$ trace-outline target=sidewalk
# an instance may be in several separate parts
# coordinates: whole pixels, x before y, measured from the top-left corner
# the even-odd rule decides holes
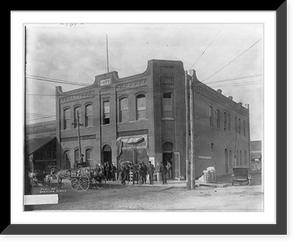
[[[150,184],[150,181],[147,181],[146,184],[137,184],[135,181],[135,184],[131,184],[133,183],[131,182],[126,181],[125,185],[127,186],[142,187],[153,187],[157,186],[164,187],[186,187],[186,182],[187,181],[183,180],[178,181],[180,180],[169,179],[168,181],[167,179],[167,184],[163,184],[162,181],[154,181],[153,184]],[[121,185],[121,181],[119,180],[115,181],[107,181],[106,184],[117,185]]]

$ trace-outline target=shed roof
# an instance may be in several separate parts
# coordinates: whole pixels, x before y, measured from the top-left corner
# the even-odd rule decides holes
[[[26,153],[28,156],[30,155],[44,146],[50,142],[57,137],[49,136],[48,136],[46,137],[39,138],[33,139],[29,139],[25,141],[26,149]]]

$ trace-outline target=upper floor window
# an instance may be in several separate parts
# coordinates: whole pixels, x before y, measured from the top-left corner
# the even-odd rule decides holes
[[[120,98],[119,105],[119,122],[127,122],[129,121],[129,117],[128,114],[129,116],[128,105],[128,99],[126,98],[122,98],[121,100]]]
[[[67,110],[66,108],[63,112],[63,130],[70,129],[71,121],[71,116],[70,114],[71,112],[69,108]]]
[[[86,150],[85,155],[87,166],[93,166],[92,150],[91,148],[90,148]]]
[[[213,108],[211,105],[209,108],[209,120],[210,126],[214,127],[213,126]]]
[[[238,128],[237,117],[235,117],[235,132],[238,133]]]
[[[163,93],[163,108],[162,117],[165,118],[171,118],[173,117],[172,102],[172,93]]]
[[[244,119],[243,124],[243,135],[246,136],[246,124]]]
[[[74,128],[77,128],[78,121],[79,119],[79,124],[83,124],[81,122],[81,108],[79,107],[75,107],[74,110],[74,117],[73,115],[74,119],[74,123],[73,121],[74,125]]]
[[[90,104],[86,106],[85,107],[85,125],[86,127],[91,126],[92,126],[93,114],[93,109],[91,104]]]
[[[228,131],[231,131],[231,117],[229,113],[228,116]]]
[[[238,122],[238,133],[241,134],[241,119],[239,117]]]
[[[146,119],[146,100],[145,95],[138,95],[136,98],[136,118],[137,120]]]
[[[103,104],[103,124],[109,124],[110,122],[110,102],[108,101],[104,101]]]
[[[227,129],[227,114],[228,113],[224,112],[224,131],[228,130]]]
[[[217,128],[220,128],[220,111],[221,110],[217,109]]]

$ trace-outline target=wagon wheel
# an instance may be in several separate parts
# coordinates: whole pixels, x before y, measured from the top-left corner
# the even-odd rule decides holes
[[[80,186],[79,181],[77,178],[72,178],[71,181],[71,186],[73,190],[78,190],[79,186]]]
[[[79,184],[81,189],[85,191],[89,188],[90,184],[90,180],[88,176],[86,175],[81,175],[79,179]]]

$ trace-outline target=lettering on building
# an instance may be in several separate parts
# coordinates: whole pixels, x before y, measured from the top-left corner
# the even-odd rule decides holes
[[[139,80],[131,82],[121,84],[117,86],[116,85],[116,90],[119,91],[124,90],[130,88],[138,87],[146,85],[146,79],[141,79],[143,80]]]

